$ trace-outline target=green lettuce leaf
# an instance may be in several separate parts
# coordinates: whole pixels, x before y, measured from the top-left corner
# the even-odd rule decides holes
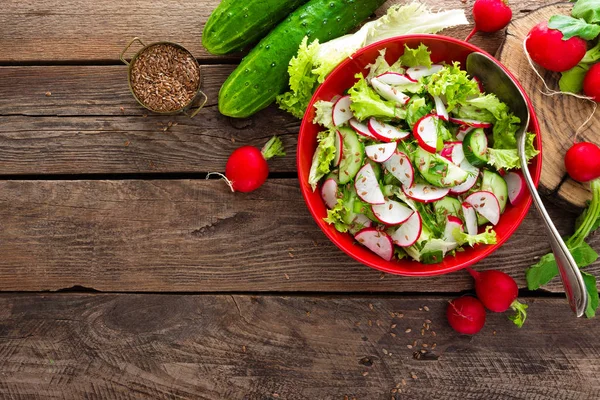
[[[477,244],[497,244],[497,238],[496,233],[491,226],[487,226],[485,231],[481,233],[474,235],[470,235],[456,227],[452,234],[457,243],[461,246],[468,244],[469,246],[473,246]]]
[[[403,55],[399,59],[399,63],[404,66],[409,67],[425,66],[428,68],[430,68],[432,64],[431,57],[430,58],[431,53],[428,49],[424,44],[420,44],[417,48],[413,49],[409,48],[405,43],[405,47]]]
[[[334,225],[335,229],[343,233],[347,232],[350,228],[350,226],[344,222],[344,217],[346,213],[350,211],[344,206],[344,202],[342,199],[338,199],[336,204],[334,208],[327,211],[327,217],[324,218],[324,221],[330,224]]]
[[[548,23],[548,27],[552,29],[557,29],[563,33],[563,40],[567,40],[573,37],[580,37],[586,40],[592,40],[600,34],[600,25],[590,24],[583,19],[562,15],[556,15],[551,17]]]
[[[521,168],[518,153],[516,148],[512,149],[502,149],[488,148],[487,152],[488,160],[488,164],[499,170],[502,169],[510,169]],[[533,143],[535,139],[535,134],[529,132],[526,139],[525,154],[528,161],[537,155],[539,151],[535,149]]]
[[[413,127],[419,119],[428,114],[434,109],[433,104],[428,104],[425,98],[418,96],[413,96],[407,105],[406,110],[406,121],[411,129],[411,131]]]
[[[526,309],[529,307],[525,304],[521,303],[516,299],[511,305],[511,309],[515,311],[515,314],[507,317],[519,328],[522,327],[527,317]]]
[[[406,116],[406,111],[396,107],[393,102],[383,100],[368,84],[362,74],[355,75],[359,80],[350,88],[348,92],[351,98],[351,109],[358,120],[364,120],[373,117],[386,119],[403,118]]]
[[[559,81],[559,86],[561,91],[565,92],[578,93],[582,92],[583,88],[583,81],[587,72],[590,67],[588,64],[580,63],[573,68],[567,71],[563,72],[561,77]]]
[[[313,157],[308,182],[314,191],[320,179],[330,172],[330,167],[336,153],[334,141],[335,130],[327,130],[329,131],[320,132],[318,136],[318,145]]]
[[[572,10],[572,16],[576,18],[582,18],[587,22],[591,24],[596,24],[600,23],[600,0],[578,0],[574,6]]]
[[[316,102],[314,106],[316,110],[315,115],[313,122],[329,129],[334,129],[334,125],[333,123],[332,116],[333,103],[328,101],[321,100]]]
[[[429,93],[434,96],[445,96],[447,104],[447,109],[449,112],[461,104],[465,104],[468,98],[479,94],[479,87],[477,81],[468,77],[467,72],[460,69],[460,63],[456,62],[452,66],[447,66],[437,73],[431,76],[427,85]]]
[[[492,123],[495,122],[494,116],[488,111],[469,104],[465,104],[460,106],[454,110],[454,113],[457,117],[467,119],[471,119],[479,121]]]
[[[595,276],[586,272],[582,271],[582,275],[588,294],[588,303],[585,312],[586,318],[593,318],[598,307],[599,303],[599,295]]]

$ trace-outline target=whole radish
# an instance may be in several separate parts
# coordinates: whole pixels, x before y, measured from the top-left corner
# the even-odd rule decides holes
[[[466,41],[470,40],[473,35],[478,31],[487,32],[495,32],[504,28],[512,20],[512,11],[508,4],[508,0],[476,0],[473,7],[473,15],[475,23],[475,28],[470,33],[465,40]]]
[[[567,40],[563,40],[563,33],[559,30],[548,28],[547,22],[541,22],[532,28],[525,40],[525,46],[532,60],[544,68],[551,71],[560,72],[566,71],[576,66],[583,58],[587,50],[587,44],[585,40],[579,37],[573,37]]]
[[[266,143],[264,147],[260,150],[252,146],[243,146],[235,150],[230,156],[226,164],[225,171],[226,180],[233,191],[246,192],[250,192],[259,188],[266,181],[269,171],[267,160],[275,156],[285,156],[281,140],[277,137],[273,137]]]
[[[472,335],[477,333],[484,327],[486,316],[486,312],[482,303],[474,297],[470,296],[465,296],[452,300],[449,304],[446,313],[448,322],[453,329],[459,333]]]
[[[514,279],[504,272],[496,270],[492,270],[480,272],[475,271],[468,267],[467,270],[475,280],[475,289],[478,298],[488,310],[495,312],[504,312],[510,308],[516,311],[515,315],[509,317],[518,327],[522,326],[526,318],[526,310],[528,306],[521,303],[517,300],[518,294],[518,287]]]
[[[600,102],[600,63],[596,63],[589,69],[585,76],[583,83],[583,90],[584,94],[592,98],[595,102]]]

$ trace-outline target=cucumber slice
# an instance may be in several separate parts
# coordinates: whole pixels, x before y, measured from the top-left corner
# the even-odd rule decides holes
[[[438,154],[433,154],[419,147],[416,152],[415,156],[414,163],[425,180],[432,185],[445,188],[452,187],[459,185],[466,181],[469,176],[467,172],[440,155]]]
[[[463,141],[463,150],[466,158],[474,167],[482,167],[487,165],[487,154],[488,142],[487,137],[483,129],[475,129],[466,134]]]
[[[461,213],[462,209],[461,202],[456,198],[447,196],[442,199],[434,203],[433,204],[434,209],[437,221],[439,225],[443,225],[446,221],[447,216],[452,215],[460,218]]]
[[[499,174],[495,172],[487,170],[484,170],[482,176],[481,190],[485,191],[489,191],[493,193],[497,198],[500,206],[501,213],[504,212],[507,202],[508,196],[508,189],[507,184],[504,178]]]
[[[343,200],[344,207],[346,210],[342,218],[345,224],[351,225],[354,221],[358,213],[354,211],[355,204],[360,202],[356,193],[355,188],[351,186],[344,191]]]
[[[339,182],[343,185],[353,180],[363,164],[364,158],[364,145],[359,140],[355,131],[349,128],[339,128],[339,131],[343,139],[343,154],[339,169]]]

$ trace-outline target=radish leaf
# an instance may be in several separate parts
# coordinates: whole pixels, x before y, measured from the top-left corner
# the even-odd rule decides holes
[[[563,33],[563,41],[577,36],[587,40],[592,40],[600,34],[600,25],[589,24],[584,20],[562,15],[556,15],[551,17],[548,23],[548,27],[552,29],[557,29]]]
[[[431,53],[428,49],[424,44],[420,44],[416,49],[411,49],[405,44],[404,54],[400,57],[399,61],[401,65],[409,67],[425,66],[429,68],[431,67],[432,63],[430,56]]]
[[[593,275],[582,271],[582,274],[584,281],[588,294],[588,304],[585,313],[587,318],[591,318],[594,317],[599,304],[599,296],[595,276]]]
[[[600,0],[579,0],[574,6],[572,10],[572,16],[576,18],[581,18],[590,24],[595,23],[600,23]]]

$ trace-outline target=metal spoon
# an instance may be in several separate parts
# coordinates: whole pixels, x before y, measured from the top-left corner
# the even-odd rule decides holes
[[[479,78],[487,92],[496,94],[499,99],[508,105],[511,110],[521,121],[521,125],[517,133],[518,150],[522,171],[528,188],[532,195],[533,201],[541,216],[550,238],[550,243],[570,306],[577,317],[581,317],[584,313],[587,306],[588,296],[582,275],[576,263],[549,216],[535,187],[527,165],[525,154],[526,131],[529,125],[530,117],[529,109],[523,93],[511,77],[489,56],[475,51],[467,57],[466,68],[468,73]]]

